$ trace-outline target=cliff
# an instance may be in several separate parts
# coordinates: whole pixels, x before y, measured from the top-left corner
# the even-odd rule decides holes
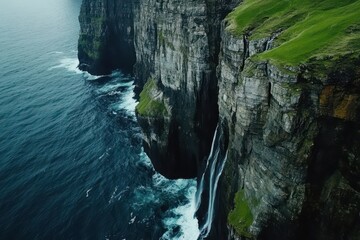
[[[137,111],[140,124],[144,130],[145,150],[151,158],[156,169],[165,176],[171,178],[195,178],[199,169],[210,149],[213,134],[218,120],[216,68],[220,46],[220,22],[232,7],[231,2],[217,1],[180,0],[176,1],[162,0],[164,1],[141,1],[135,15],[135,45],[137,60],[135,67],[136,74],[142,82],[152,78],[156,82],[158,94],[152,96],[163,102],[163,106],[167,109],[166,114],[148,114],[143,111]],[[140,103],[154,100],[140,98]],[[157,112],[148,109],[150,113]]]
[[[359,33],[360,1],[350,1],[342,3],[330,1],[322,1],[315,3],[308,1],[294,2],[269,1],[265,2],[246,1],[230,14],[223,28],[221,58],[219,66],[219,112],[223,122],[230,130],[229,143],[229,153],[220,195],[227,206],[235,205],[233,210],[227,209],[228,227],[233,236],[240,235],[258,239],[358,239],[360,235],[359,229],[360,195],[359,190],[360,164],[359,157],[360,143],[359,112],[360,108]],[[333,19],[334,14],[340,18]],[[259,11],[262,7],[267,10]]]
[[[247,0],[243,2],[220,0],[141,0],[137,1],[91,0],[83,2],[80,17],[81,30],[79,42],[80,68],[99,74],[118,67],[130,70],[133,64],[138,86],[143,89],[136,112],[144,134],[144,148],[158,171],[169,178],[187,178],[198,177],[200,197],[198,216],[204,237],[215,239],[358,239],[360,235],[360,70],[360,1],[351,0],[340,2],[325,0],[314,3],[310,1],[263,1]],[[210,147],[216,148],[218,160],[210,154]],[[215,220],[209,219],[209,205],[214,212]],[[205,180],[216,173],[216,183]],[[212,145],[216,124],[218,129]],[[216,171],[209,172],[212,165]]]
[[[80,62],[79,67],[81,69],[95,75],[102,75],[110,73],[116,68],[120,68],[127,72],[131,72],[135,62],[134,41],[134,32],[133,11],[136,1],[128,0],[117,1],[111,0],[84,0],[82,4],[79,17],[80,27],[80,32],[78,44],[78,57]]]

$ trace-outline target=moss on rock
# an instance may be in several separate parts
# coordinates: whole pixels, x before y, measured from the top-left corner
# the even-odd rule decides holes
[[[253,237],[249,230],[250,225],[253,223],[254,219],[248,201],[245,196],[244,191],[245,190],[241,190],[236,193],[234,203],[234,209],[229,213],[228,218],[228,223],[235,229],[236,233],[240,235],[248,238],[252,238]]]
[[[167,116],[168,112],[163,98],[162,97],[162,93],[158,90],[156,80],[151,78],[147,82],[144,86],[143,90],[140,94],[140,100],[137,106],[136,107],[136,112],[141,116],[155,117],[160,116]]]

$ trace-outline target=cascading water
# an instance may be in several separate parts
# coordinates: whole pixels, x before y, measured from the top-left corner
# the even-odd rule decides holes
[[[214,136],[211,149],[204,172],[199,183],[196,198],[196,209],[199,210],[201,204],[207,204],[207,212],[203,223],[200,227],[200,234],[199,239],[206,238],[209,234],[211,230],[212,222],[214,218],[214,208],[215,202],[218,183],[221,175],[224,168],[227,157],[227,152],[224,157],[221,151],[221,145],[222,131],[219,131],[219,126],[217,126]],[[205,185],[208,185],[208,190],[209,191],[205,192]],[[209,201],[202,203],[202,198]]]
[[[272,36],[271,37],[266,43],[265,50],[266,51],[270,50],[272,48],[273,42],[275,39],[279,34],[277,34],[279,33],[275,34]]]
[[[217,126],[215,131],[213,139],[210,153],[207,160],[205,169],[203,173],[200,181],[199,184],[196,195],[196,211],[198,211],[201,204],[201,198],[204,188],[204,184],[205,174],[208,168],[210,160],[211,159],[214,157],[214,147],[217,133],[218,129],[218,126]],[[218,151],[217,153],[215,153],[217,155],[218,155]],[[219,151],[219,148],[218,149]]]

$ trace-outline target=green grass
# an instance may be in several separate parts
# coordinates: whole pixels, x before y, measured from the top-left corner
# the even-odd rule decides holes
[[[269,59],[277,63],[289,65],[297,65],[305,62],[311,58],[317,58],[322,59],[330,57],[352,53],[356,54],[360,54],[360,0],[320,0],[316,1],[306,0],[246,0],[228,15],[229,24],[228,28],[235,34],[242,34],[246,33],[251,34],[251,38],[255,39],[269,36],[278,31],[282,31],[275,42],[277,47],[258,56],[259,59],[265,60]]]
[[[157,92],[157,88],[156,81],[153,79],[149,79],[145,85],[141,93],[140,94],[140,100],[137,106],[136,107],[136,112],[141,116],[155,117],[162,116],[166,116],[168,113],[164,102],[163,99],[156,99],[156,96],[154,96],[154,93]]]
[[[249,230],[250,225],[252,224],[254,219],[247,200],[246,200],[243,189],[241,190],[236,193],[234,203],[234,209],[229,213],[228,218],[228,222],[235,230],[237,234],[250,238],[252,238],[252,236]]]

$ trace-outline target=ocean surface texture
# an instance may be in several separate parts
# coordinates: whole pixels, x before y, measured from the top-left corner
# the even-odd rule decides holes
[[[198,235],[197,221],[193,217],[195,206],[194,198],[196,189],[194,180],[167,180],[155,172],[149,160],[143,152],[141,145],[141,132],[136,120],[134,110],[136,103],[133,92],[133,78],[116,70],[110,76],[95,77],[77,70],[77,41],[79,30],[78,17],[81,0],[0,0],[0,239],[195,239]]]

